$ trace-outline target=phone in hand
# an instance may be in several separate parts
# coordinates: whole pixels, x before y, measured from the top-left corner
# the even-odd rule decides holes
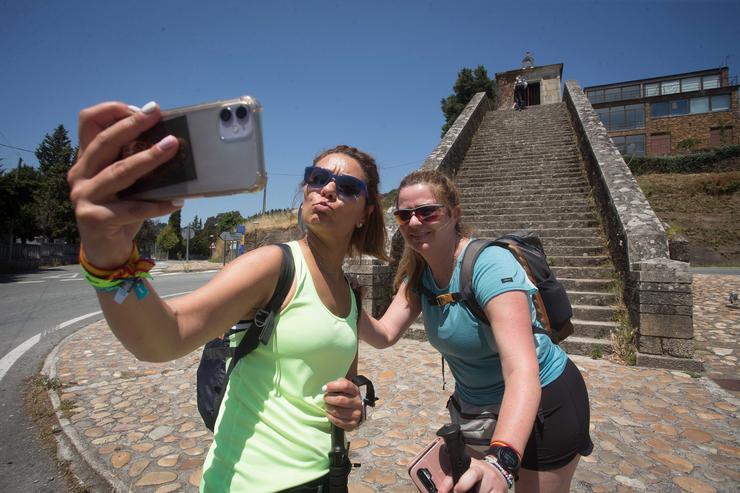
[[[438,437],[414,457],[409,463],[407,469],[410,477],[414,485],[423,493],[437,493],[438,487],[446,477],[452,474],[449,458],[445,448],[444,440]]]
[[[265,170],[261,121],[262,106],[251,95],[238,98],[201,104],[164,111],[160,122],[123,148],[121,159],[150,147],[166,136],[171,134],[179,140],[178,153],[170,160],[141,178],[131,186],[118,193],[121,198],[143,200],[166,200],[225,195],[247,192],[257,192],[266,186],[267,178]]]

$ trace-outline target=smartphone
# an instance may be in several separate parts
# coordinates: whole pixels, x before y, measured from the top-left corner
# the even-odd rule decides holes
[[[451,468],[443,439],[438,437],[414,457],[408,464],[408,473],[413,483],[421,493],[437,493],[438,487],[447,476],[451,476]]]
[[[146,200],[165,200],[225,195],[259,191],[266,185],[267,177],[265,172],[261,118],[262,107],[256,99],[249,95],[238,98],[201,104],[164,111],[160,122],[123,148],[121,156],[123,158],[150,147],[169,134],[174,135],[179,141],[178,153],[170,160],[140,179],[131,186],[119,193],[120,198]]]
[[[447,476],[452,477],[452,468],[443,438],[438,437],[414,457],[409,463],[407,467],[410,477],[415,486],[423,493],[436,493],[438,488]],[[482,459],[485,455],[485,451],[479,450],[466,445],[466,451],[469,456],[478,459]]]

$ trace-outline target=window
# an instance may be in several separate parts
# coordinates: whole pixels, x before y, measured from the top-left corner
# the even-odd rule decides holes
[[[604,101],[607,102],[613,101],[617,101],[621,99],[621,88],[612,88],[610,89],[605,89],[604,92]]]
[[[680,115],[684,115],[689,113],[689,103],[688,99],[680,99],[678,100],[674,100],[669,102],[670,110],[670,115],[673,116]]]
[[[653,118],[660,117],[668,116],[669,113],[668,102],[658,102],[651,104],[651,115]]]
[[[645,96],[647,97],[660,95],[660,87],[658,83],[653,83],[655,84],[647,84],[644,86],[645,92]]]
[[[625,156],[630,156],[634,155],[645,156],[645,135],[643,134],[638,135],[618,136],[612,137],[613,142],[621,154]]]
[[[701,97],[697,98],[690,98],[690,113],[694,114],[697,113],[705,113],[709,111],[709,97]]]
[[[633,86],[628,86],[622,87],[622,98],[623,100],[639,98],[641,96],[640,89],[640,85],[635,85]]]
[[[590,90],[586,93],[588,98],[592,104],[597,104],[603,102],[604,102],[604,95],[603,90]]]
[[[699,77],[692,78],[682,79],[681,84],[681,92],[697,91],[701,89],[701,78]]]
[[[642,104],[634,104],[636,105],[619,106],[615,106],[607,108],[601,108],[596,111],[605,127],[609,131],[614,131],[638,128],[643,128],[645,119],[644,112],[644,108]]]
[[[718,74],[716,75],[705,76],[701,79],[703,79],[703,89],[709,89],[716,88],[720,87],[720,78]]]
[[[671,149],[670,142],[670,134],[652,134],[650,137],[650,151],[652,155],[659,155],[670,154]]]
[[[674,80],[672,81],[667,81],[661,82],[661,94],[665,95],[668,94],[680,93],[680,80]]]
[[[722,95],[711,96],[711,111],[715,111],[730,110],[730,96],[726,94]]]
[[[710,146],[719,146],[733,143],[732,136],[733,127],[718,127],[710,129]]]

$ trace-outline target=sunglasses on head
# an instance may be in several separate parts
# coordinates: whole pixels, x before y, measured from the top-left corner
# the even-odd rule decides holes
[[[359,197],[360,193],[368,199],[366,183],[361,180],[350,175],[337,175],[324,168],[313,166],[305,167],[304,178],[304,183],[310,187],[323,187],[331,181],[335,182],[338,193],[345,196]]]
[[[431,222],[437,220],[441,214],[441,210],[446,207],[442,204],[428,204],[409,209],[398,209],[393,212],[396,222],[400,225],[406,224],[410,221],[412,216],[415,216],[421,223]]]

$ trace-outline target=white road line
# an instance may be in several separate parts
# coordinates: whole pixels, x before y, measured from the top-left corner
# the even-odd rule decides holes
[[[12,366],[12,365],[30,349],[41,340],[42,337],[57,331],[63,329],[80,321],[94,316],[102,314],[102,311],[96,311],[66,321],[50,329],[44,330],[28,339],[5,355],[0,361],[0,382]],[[189,293],[190,291],[165,295],[160,297],[165,298],[173,297]]]
[[[21,284],[38,283],[42,283],[47,282],[42,280],[43,281],[20,281],[13,283],[16,284]]]

